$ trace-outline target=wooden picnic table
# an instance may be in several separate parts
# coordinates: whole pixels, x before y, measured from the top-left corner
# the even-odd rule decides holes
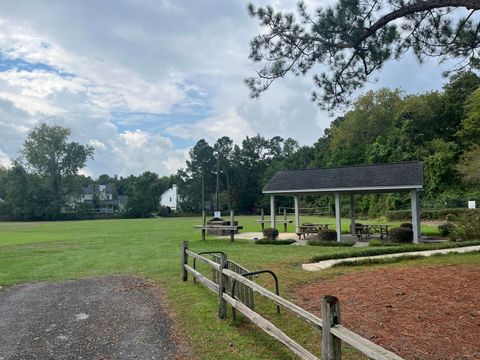
[[[307,234],[308,235],[318,234],[319,231],[324,230],[328,230],[329,224],[324,224],[317,223],[313,224],[302,224],[299,228],[297,233],[296,233],[300,241],[302,234],[305,239]]]
[[[382,239],[389,234],[389,229],[390,225],[382,224],[357,224],[360,225],[355,227],[355,234],[358,238],[361,241],[364,235],[367,239],[373,234],[378,234],[380,235],[380,239]]]

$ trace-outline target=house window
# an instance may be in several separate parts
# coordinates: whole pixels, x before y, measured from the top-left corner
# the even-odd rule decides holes
[[[169,201],[172,202],[172,198],[171,196]]]

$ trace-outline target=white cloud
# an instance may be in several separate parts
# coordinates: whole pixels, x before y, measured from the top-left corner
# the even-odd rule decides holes
[[[167,175],[183,165],[188,150],[199,138],[215,139],[226,134],[238,142],[248,135],[293,137],[303,144],[311,144],[319,137],[332,119],[309,100],[313,85],[312,74],[299,78],[287,77],[274,83],[269,91],[258,100],[250,100],[243,79],[255,74],[256,64],[251,64],[248,57],[250,39],[261,31],[256,21],[247,15],[246,6],[242,0],[229,1],[219,0],[199,1],[177,0],[108,0],[94,3],[81,1],[55,2],[38,0],[34,2],[15,1],[3,6],[0,21],[0,52],[7,61],[14,62],[20,59],[24,62],[44,65],[30,68],[24,64],[0,72],[0,159],[17,156],[28,131],[43,121],[71,127],[74,140],[95,146],[95,160],[89,161],[85,173],[97,175],[103,173],[126,175],[151,170]],[[379,83],[367,85],[366,89],[382,86],[405,87],[410,91],[440,88],[442,68],[432,62],[421,67],[408,55],[401,63],[392,62],[378,75]],[[296,0],[259,0],[260,4],[272,3],[280,9],[296,9]],[[326,3],[309,0],[310,9]]]

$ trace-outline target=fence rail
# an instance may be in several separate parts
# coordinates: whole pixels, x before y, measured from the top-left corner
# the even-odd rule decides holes
[[[234,309],[240,312],[257,326],[283,344],[301,359],[310,360],[316,360],[320,359],[288,336],[281,330],[244,303],[233,292],[229,294],[227,290],[233,291],[234,287],[228,285],[236,282],[270,300],[274,302],[277,306],[281,306],[318,328],[322,331],[321,360],[341,360],[341,343],[344,341],[369,357],[376,360],[403,360],[399,356],[366,339],[341,325],[340,304],[336,297],[328,295],[321,298],[321,307],[322,319],[265,288],[239,273],[228,269],[228,260],[227,255],[221,252],[220,261],[213,261],[188,249],[188,241],[182,243],[182,281],[188,281],[188,272],[198,281],[217,294],[219,299],[219,309],[218,314],[221,319],[226,318],[227,303]],[[212,281],[188,264],[189,256],[208,265],[218,271],[216,281]]]

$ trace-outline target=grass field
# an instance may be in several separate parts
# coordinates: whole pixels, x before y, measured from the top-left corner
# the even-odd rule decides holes
[[[248,240],[237,240],[233,242],[209,238],[205,241],[200,241],[200,233],[193,230],[193,225],[200,223],[200,218],[165,218],[138,220],[110,220],[32,223],[0,223],[0,285],[4,286],[33,281],[54,281],[111,274],[133,274],[152,279],[165,290],[166,300],[180,333],[189,340],[197,357],[201,359],[294,359],[292,355],[248,322],[240,320],[234,323],[230,315],[227,321],[217,320],[217,299],[214,294],[199,285],[193,285],[191,281],[185,283],[180,280],[180,244],[182,240],[189,240],[192,251],[211,250],[223,250],[234,260],[251,269],[269,268],[277,272],[280,280],[281,294],[288,298],[293,298],[295,285],[321,280],[349,272],[362,270],[362,267],[337,268],[320,272],[308,273],[301,270],[300,264],[317,255],[332,253],[358,251],[354,248],[257,245]],[[293,317],[283,313],[277,318],[271,303],[259,302],[258,310],[277,324],[299,342],[318,352],[318,332]],[[467,255],[452,255],[415,260],[380,266],[399,266],[429,264],[480,264],[480,253]],[[238,217],[240,224],[244,225],[244,231],[259,231],[259,226],[253,222],[258,217]],[[351,349],[345,348],[345,359],[361,358]],[[334,224],[334,219],[316,219],[305,217],[302,221],[328,222]],[[423,228],[428,234],[435,233],[435,228]],[[348,221],[341,226],[348,230]]]

